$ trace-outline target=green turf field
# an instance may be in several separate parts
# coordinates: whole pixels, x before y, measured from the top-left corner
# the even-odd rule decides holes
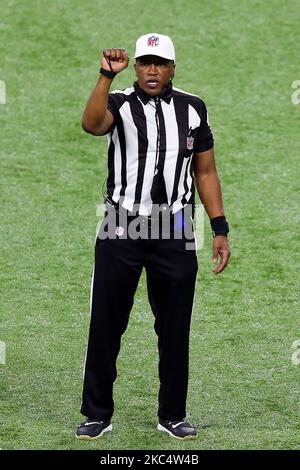
[[[0,449],[299,449],[300,365],[292,363],[292,343],[300,338],[299,301],[299,195],[300,145],[299,128],[300,106],[291,103],[292,81],[300,80],[299,57],[300,6],[298,0],[235,1],[142,1],[0,0],[0,79],[6,83],[6,104],[0,104],[1,241],[0,271],[1,307],[0,339],[6,343],[6,365],[0,365]],[[199,95],[206,101],[215,137],[217,161],[227,216],[231,225],[230,241],[232,250],[231,266],[217,278],[211,272],[211,239],[207,218],[205,246],[199,253],[199,274],[192,328],[188,419],[199,428],[199,440],[182,443],[156,431],[156,410],[158,385],[156,339],[143,276],[118,362],[119,376],[115,385],[116,408],[112,433],[93,443],[75,441],[75,426],[83,419],[79,413],[83,366],[89,322],[89,299],[97,205],[102,202],[101,189],[106,173],[106,140],[84,134],[80,122],[85,103],[97,79],[100,51],[105,47],[124,47],[133,55],[136,38],[150,30],[172,35],[177,53],[177,72],[174,85]],[[114,80],[113,88],[126,88],[134,79],[132,59],[129,68]]]

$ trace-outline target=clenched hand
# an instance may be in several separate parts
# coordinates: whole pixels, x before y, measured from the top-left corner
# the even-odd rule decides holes
[[[101,66],[103,69],[117,73],[121,72],[123,69],[127,68],[129,62],[129,58],[127,53],[124,49],[118,48],[108,48],[104,49],[102,58],[101,59]]]

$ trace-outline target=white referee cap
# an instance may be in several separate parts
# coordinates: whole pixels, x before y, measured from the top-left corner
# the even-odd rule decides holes
[[[153,55],[161,57],[166,59],[175,61],[175,49],[172,41],[170,37],[168,36],[156,33],[149,33],[138,38],[136,42],[136,48],[134,57],[135,59],[146,55]]]

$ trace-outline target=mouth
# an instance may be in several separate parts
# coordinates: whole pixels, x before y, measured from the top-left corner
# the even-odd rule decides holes
[[[151,80],[147,80],[146,83],[146,84],[149,88],[154,89],[158,87],[159,83],[159,81],[155,79],[149,79]]]

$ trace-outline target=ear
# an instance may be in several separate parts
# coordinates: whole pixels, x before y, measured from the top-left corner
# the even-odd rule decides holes
[[[135,62],[134,67],[136,75],[137,77],[136,68],[136,64]]]
[[[177,65],[173,64],[171,78],[170,76],[170,81],[172,81],[175,75],[175,70],[176,66]]]

